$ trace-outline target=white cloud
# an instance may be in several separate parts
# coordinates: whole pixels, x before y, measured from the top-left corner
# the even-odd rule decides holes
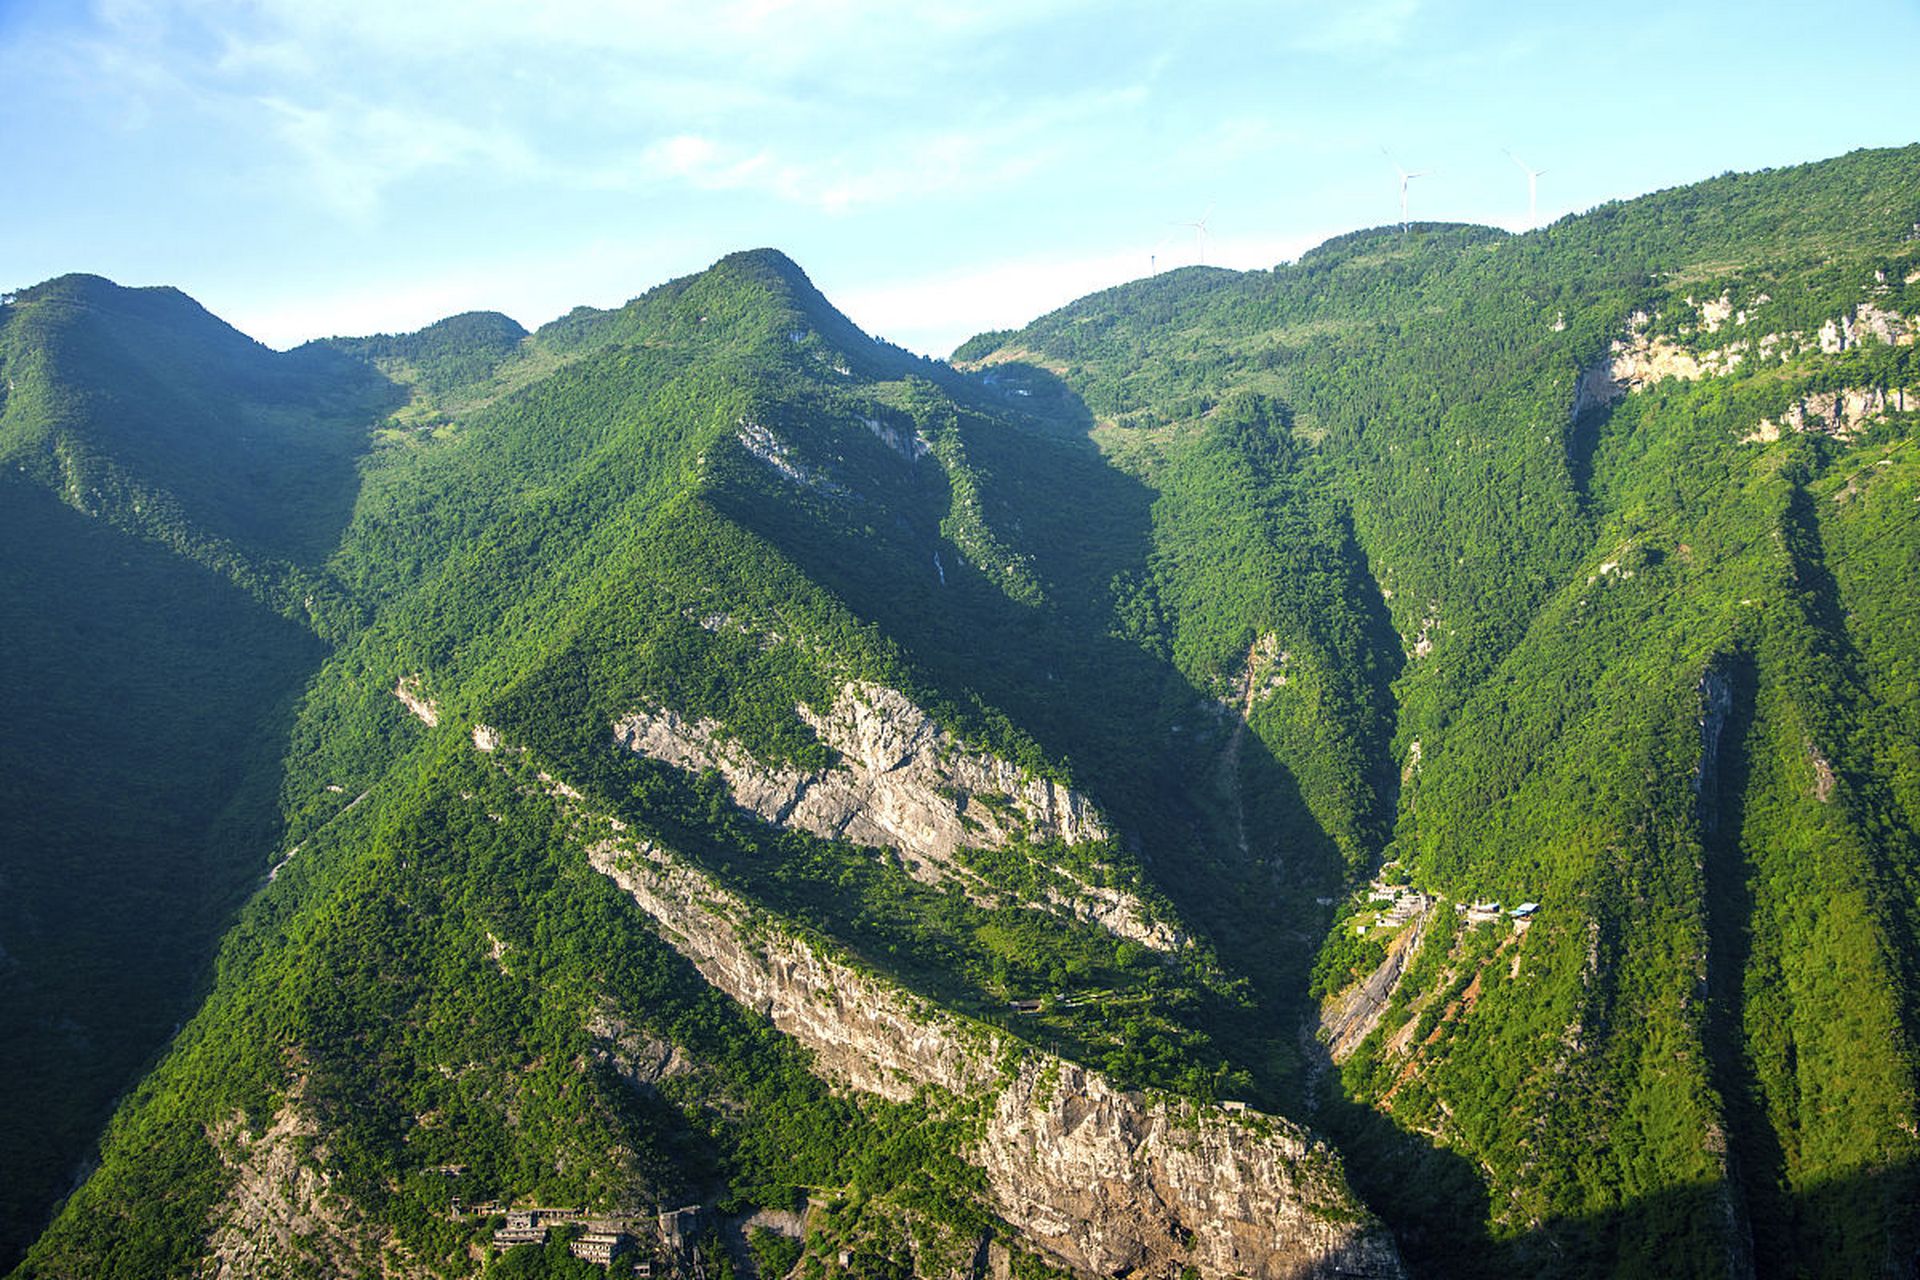
[[[350,221],[370,221],[391,189],[434,170],[513,174],[557,189],[637,190],[668,181],[702,191],[750,191],[830,212],[1004,184],[1040,167],[1061,134],[1143,96],[1145,90],[993,92],[975,81],[978,67],[1029,27],[1093,0],[998,0],[968,5],[870,0],[736,0],[700,7],[655,0],[413,0],[406,4],[318,3],[313,0],[101,0],[95,32],[81,43],[107,91],[187,101],[221,121],[275,169],[294,159],[321,206]]]
[[[642,174],[681,180],[699,190],[724,191],[758,188],[793,198],[805,183],[795,167],[777,163],[766,150],[749,151],[699,135],[681,134],[663,139],[647,147],[642,155]]]
[[[590,75],[599,59],[613,57],[631,65],[634,57],[664,71],[699,66],[753,83],[799,77],[816,81],[828,72],[869,86],[917,87],[930,64],[964,61],[966,44],[1004,36],[1066,11],[1093,7],[1093,0],[981,0],[961,5],[924,0],[725,0],[696,6],[669,0],[421,0],[404,3],[322,3],[315,0],[112,0],[107,16],[124,30],[192,26],[220,34],[234,63],[251,60],[239,47],[293,45],[339,73],[366,59],[474,74],[500,59],[511,65],[554,57],[587,58],[574,69]]]
[[[1066,137],[1080,126],[1142,102],[1146,92],[1137,86],[1021,105],[985,109],[978,117],[953,126],[903,124],[862,137],[804,147],[756,145],[698,133],[676,133],[647,145],[635,166],[600,167],[596,186],[636,184],[647,179],[670,178],[704,191],[756,190],[790,203],[839,214],[867,206],[898,204],[954,192],[978,193],[1003,187],[1041,170],[1060,155]]]
[[[319,198],[344,216],[361,221],[371,218],[386,187],[432,169],[484,165],[496,171],[530,172],[535,166],[528,148],[512,135],[395,107],[344,100],[313,108],[269,96],[258,100],[282,143],[302,160]]]
[[[1343,0],[1333,4],[1315,3],[1300,6],[1298,12],[1302,24],[1294,32],[1292,44],[1302,50],[1332,53],[1354,53],[1375,52],[1401,45],[1421,7],[1421,0]]]

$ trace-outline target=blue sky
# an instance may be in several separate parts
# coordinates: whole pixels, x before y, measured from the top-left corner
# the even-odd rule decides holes
[[[0,288],[85,269],[129,283],[172,283],[276,347],[327,334],[409,329],[463,309],[499,308],[532,327],[580,303],[609,306],[737,248],[777,245],[868,330],[937,355],[978,329],[1016,325],[1090,290],[1199,257],[1203,215],[1208,263],[1265,268],[1339,232],[1398,219],[1398,163],[1432,173],[1411,185],[1412,216],[1524,226],[1527,181],[1506,150],[1539,169],[1540,219],[1705,176],[1920,140],[1913,84],[1920,3],[1469,3],[1417,0],[1219,2],[725,0],[675,5],[642,0],[0,0]]]

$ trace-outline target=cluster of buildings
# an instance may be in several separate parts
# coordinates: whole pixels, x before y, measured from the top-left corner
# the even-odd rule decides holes
[[[1433,896],[1402,885],[1386,884],[1376,879],[1368,888],[1368,902],[1379,905],[1378,913],[1370,923],[1363,922],[1356,926],[1356,932],[1365,933],[1371,928],[1397,928],[1431,910],[1437,901]],[[1524,929],[1541,905],[1530,900],[1510,909],[1503,909],[1503,903],[1496,900],[1455,904],[1455,911],[1464,916],[1468,925],[1508,919]]]
[[[1503,904],[1498,900],[1456,904],[1456,911],[1464,914],[1469,924],[1486,923],[1506,917],[1520,923],[1529,922],[1539,908],[1538,902],[1524,902],[1503,913]]]
[[[475,1205],[469,1212],[455,1201],[454,1216],[504,1217],[505,1222],[493,1232],[493,1245],[503,1250],[523,1245],[545,1245],[556,1227],[583,1226],[587,1229],[569,1242],[569,1251],[581,1260],[606,1267],[632,1260],[631,1274],[643,1280],[705,1279],[703,1262],[696,1245],[705,1210],[699,1204],[660,1212],[656,1215],[588,1215],[579,1208],[535,1206],[508,1207],[492,1203]]]
[[[1377,922],[1380,927],[1397,927],[1424,913],[1432,907],[1434,900],[1430,895],[1412,890],[1405,890],[1397,893],[1389,899],[1390,906],[1378,916]]]
[[[1391,929],[1403,925],[1431,909],[1435,901],[1432,896],[1412,889],[1405,885],[1385,884],[1378,880],[1369,886],[1368,902],[1381,905],[1371,922],[1357,925],[1356,932],[1365,933],[1372,928]]]

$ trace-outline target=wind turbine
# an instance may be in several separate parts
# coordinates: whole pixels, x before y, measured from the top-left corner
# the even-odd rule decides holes
[[[1210,203],[1205,213],[1197,220],[1182,222],[1175,225],[1194,228],[1196,235],[1198,264],[1204,266],[1204,259],[1206,243],[1208,222],[1215,207]]]
[[[1432,171],[1420,171],[1410,172],[1401,168],[1390,152],[1383,148],[1383,154],[1387,156],[1398,174],[1400,179],[1401,228],[1404,235],[1409,230],[1408,207],[1409,184],[1412,180],[1430,175]]]
[[[1548,171],[1542,170],[1534,170],[1508,149],[1505,154],[1521,169],[1527,174],[1528,180],[1529,208],[1528,228],[1530,229],[1537,224],[1537,179]]]

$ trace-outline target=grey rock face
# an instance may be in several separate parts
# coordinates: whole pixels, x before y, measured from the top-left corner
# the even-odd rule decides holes
[[[884,978],[867,974],[732,893],[655,843],[617,831],[587,848],[590,862],[632,896],[708,981],[814,1051],[822,1075],[894,1100],[911,1099],[930,1086],[989,1107],[981,1138],[967,1156],[985,1172],[993,1208],[1034,1246],[1080,1273],[1174,1276],[1190,1265],[1206,1276],[1242,1275],[1267,1280],[1340,1275],[1394,1277],[1403,1274],[1391,1239],[1347,1188],[1338,1159],[1295,1123],[1265,1114],[1122,1090],[1094,1071],[1012,1042],[1001,1032],[941,1010]]]
[[[965,869],[958,856],[962,848],[1004,849],[1021,842],[1078,844],[1109,839],[1109,829],[1093,804],[1080,793],[967,744],[939,725],[903,693],[874,683],[848,682],[825,714],[801,705],[795,713],[843,758],[839,767],[811,771],[762,764],[712,719],[688,720],[668,708],[637,709],[612,726],[616,737],[628,748],[688,771],[717,770],[727,782],[736,803],[773,823],[821,836],[896,850],[913,876],[929,883],[957,879],[979,900],[994,900],[996,894]],[[1180,931],[1153,917],[1143,902],[1124,890],[1089,883],[1069,868],[1046,866],[1059,885],[1043,895],[1048,905],[1155,950],[1174,951],[1187,943]]]
[[[1297,1126],[1273,1116],[1118,1090],[1096,1072],[1043,1055],[1032,1055],[1000,1095],[978,1155],[1003,1216],[1034,1242],[1077,1270],[1099,1274],[1174,1275],[1191,1265],[1204,1274],[1271,1278],[1337,1275],[1396,1276],[1402,1273],[1395,1248],[1356,1204],[1335,1158]]]

